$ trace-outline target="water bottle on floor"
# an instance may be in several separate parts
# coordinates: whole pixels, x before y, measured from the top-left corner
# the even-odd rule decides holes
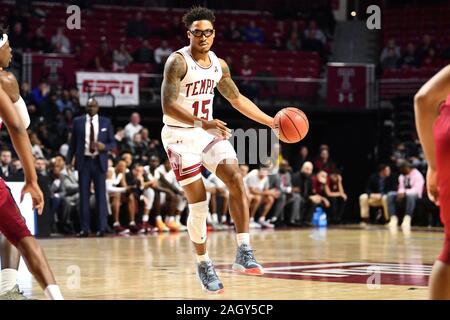
[[[318,225],[320,227],[327,227],[327,216],[325,212],[322,212],[319,218]]]
[[[313,214],[312,221],[312,225],[314,226],[318,226],[319,224],[319,220],[321,216],[323,213],[323,209],[319,206],[317,207],[316,207],[314,212]]]

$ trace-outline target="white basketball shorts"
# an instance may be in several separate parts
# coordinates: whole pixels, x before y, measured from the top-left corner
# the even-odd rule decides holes
[[[225,160],[237,160],[236,152],[229,141],[211,134],[200,128],[184,128],[165,125],[162,130],[161,134],[162,142],[167,154],[177,180],[181,186],[189,184],[201,178],[201,172],[204,167],[211,172],[215,174],[216,169],[218,164]]]

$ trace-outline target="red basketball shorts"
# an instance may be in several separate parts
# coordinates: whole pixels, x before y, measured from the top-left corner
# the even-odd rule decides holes
[[[15,202],[9,188],[6,185],[3,179],[0,179],[0,232],[7,238],[9,242],[15,246],[25,237],[32,236],[25,223],[25,221],[20,212],[20,211]]]
[[[434,137],[436,144],[436,163],[438,175],[439,198],[440,208],[440,217],[445,229],[445,241],[443,250],[438,259],[446,264],[450,264],[450,102],[448,98],[447,101],[441,108],[440,114],[434,125]]]

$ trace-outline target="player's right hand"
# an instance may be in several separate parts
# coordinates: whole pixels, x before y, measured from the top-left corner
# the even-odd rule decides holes
[[[231,136],[231,130],[225,126],[228,124],[218,119],[212,119],[214,120],[207,121],[203,121],[202,124],[202,128],[206,131],[210,133],[219,137],[224,137],[222,138],[229,139]]]
[[[39,215],[42,215],[42,213],[44,205],[44,201],[42,192],[37,183],[38,182],[26,182],[21,192],[21,197],[20,202],[22,202],[25,194],[30,193],[31,195],[33,208],[36,209]]]
[[[436,170],[429,167],[428,168],[426,178],[426,182],[427,188],[428,198],[434,203],[439,206],[439,191],[437,183],[437,172]]]

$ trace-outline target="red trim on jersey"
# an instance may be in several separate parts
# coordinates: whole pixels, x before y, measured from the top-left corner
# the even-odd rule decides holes
[[[199,174],[201,174],[202,166],[199,166],[197,170],[193,171],[192,173],[186,174],[185,174],[181,176],[180,175],[178,171],[174,171],[177,181],[180,182],[187,179],[195,176]]]
[[[205,153],[209,151],[215,144],[226,139],[217,137],[215,138],[204,148],[202,152]]]
[[[209,53],[208,51],[208,56],[210,60],[210,65],[208,67],[204,67],[199,64],[194,58],[191,53],[190,48],[189,50],[189,54],[192,59],[197,65],[203,69],[208,70],[206,69],[210,69],[213,65],[213,60],[209,54]]]
[[[201,166],[201,163],[197,163],[197,164],[184,168],[182,168],[183,173],[184,172],[192,170],[197,168]]]
[[[168,154],[169,160],[176,177],[177,181],[181,181],[195,176],[200,173],[201,175],[202,165],[200,162],[185,168],[182,167],[182,156],[169,148],[168,148],[167,152]]]

